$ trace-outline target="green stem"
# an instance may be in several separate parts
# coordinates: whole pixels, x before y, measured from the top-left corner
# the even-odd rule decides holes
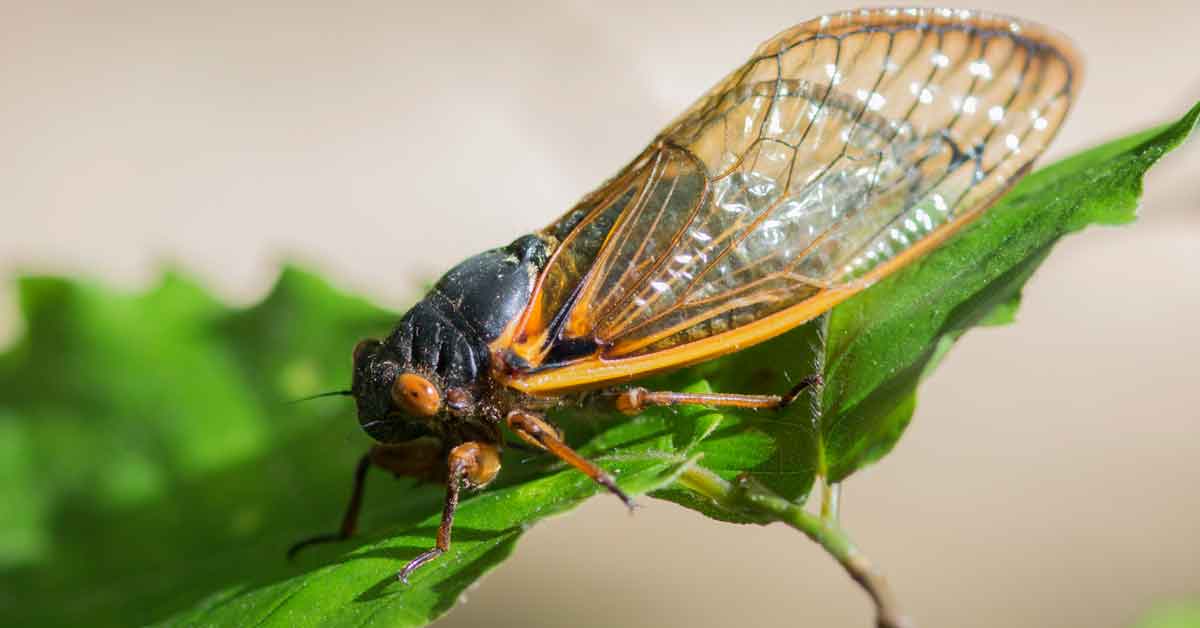
[[[884,577],[863,553],[859,551],[835,519],[818,517],[808,512],[800,505],[785,499],[754,483],[746,475],[731,483],[703,467],[692,466],[681,475],[679,480],[685,487],[712,500],[724,508],[782,522],[798,530],[820,545],[841,564],[849,574],[870,596],[875,606],[878,628],[912,628],[912,621],[900,611]]]
[[[841,485],[827,482],[823,477],[820,484],[821,488],[821,518],[825,520],[832,520],[835,522],[839,521],[840,509]]]

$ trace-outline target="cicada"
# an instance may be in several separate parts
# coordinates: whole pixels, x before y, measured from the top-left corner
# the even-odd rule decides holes
[[[366,473],[371,467],[446,482],[444,509],[434,547],[411,560],[398,574],[401,580],[448,550],[460,493],[487,485],[499,474],[506,429],[522,441],[558,457],[632,506],[632,501],[605,471],[573,450],[544,413],[552,408],[598,399],[628,414],[660,405],[701,404],[770,410],[784,407],[818,378],[810,377],[778,395],[652,391],[629,383],[634,379],[708,360],[768,340],[821,314],[925,254],[979,216],[1031,168],[1063,123],[1079,85],[1080,67],[1073,47],[1059,35],[1029,22],[975,11],[936,9],[876,9],[844,12],[801,23],[772,38],[666,127],[629,164],[546,228],[468,259],[448,271],[384,340],[364,340],[354,348],[352,388],[360,425],[377,443],[361,459],[341,530],[302,543],[344,539],[354,534]]]

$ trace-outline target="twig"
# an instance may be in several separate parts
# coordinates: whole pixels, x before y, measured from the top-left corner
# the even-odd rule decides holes
[[[823,518],[809,513],[800,505],[785,499],[756,484],[744,475],[732,484],[700,466],[692,466],[681,475],[679,482],[691,490],[707,497],[723,507],[733,511],[763,516],[782,522],[798,530],[820,545],[841,564],[853,580],[863,587],[874,603],[878,628],[914,628],[914,624],[898,607],[884,577],[856,547],[833,517]]]

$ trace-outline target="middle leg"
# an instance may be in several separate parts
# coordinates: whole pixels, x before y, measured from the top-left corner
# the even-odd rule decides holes
[[[576,452],[564,442],[560,431],[538,415],[515,409],[507,415],[506,422],[510,429],[526,442],[549,452],[577,469],[618,497],[632,511],[636,506],[632,499],[618,487],[612,477],[602,469]]]

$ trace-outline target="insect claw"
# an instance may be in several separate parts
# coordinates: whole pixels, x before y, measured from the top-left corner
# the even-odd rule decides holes
[[[606,473],[601,472],[593,479],[599,484],[605,488],[620,500],[629,509],[630,513],[640,507],[630,496],[620,489],[613,478]]]
[[[600,481],[604,486],[617,497],[618,497],[627,508],[631,514],[640,507],[633,499],[618,487],[612,480],[613,479],[605,477],[605,481]]]
[[[405,585],[409,585],[409,576],[419,568],[428,562],[442,555],[444,550],[434,547],[417,556],[407,563],[397,574],[397,579]]]
[[[792,403],[805,391],[816,388],[822,387],[824,383],[823,376],[819,373],[815,373],[802,379],[798,382],[784,395],[780,398],[777,408],[783,408],[788,406]]]

